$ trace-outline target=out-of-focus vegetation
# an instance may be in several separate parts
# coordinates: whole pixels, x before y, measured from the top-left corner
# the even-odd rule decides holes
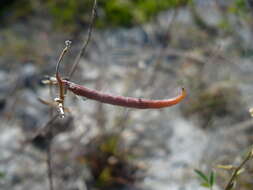
[[[244,119],[247,114],[245,110],[245,112],[238,111],[233,108],[236,107],[240,110],[242,110],[238,108],[243,108],[243,101],[237,98],[241,96],[239,90],[229,82],[224,81],[224,82],[219,83],[212,85],[208,88],[202,88],[196,89],[193,93],[196,98],[189,100],[189,104],[182,106],[184,107],[183,112],[186,117],[197,115],[198,116],[198,120],[201,124],[203,128],[208,127],[208,123],[218,118],[224,118],[228,115],[232,115],[234,120],[236,121]]]
[[[199,178],[201,182],[201,186],[209,189],[212,190],[215,183],[215,177],[216,177],[214,172],[212,171],[208,174],[206,174],[201,171],[196,169],[195,172]]]
[[[52,18],[55,24],[59,26],[63,26],[73,28],[84,25],[88,22],[89,16],[93,1],[91,0],[81,1],[83,0],[49,0],[43,1],[35,0],[31,1],[15,0],[10,1],[1,1],[0,6],[0,16],[10,19],[24,18],[25,17],[32,14],[43,14],[48,16]],[[181,7],[189,4],[192,0],[123,0],[99,0],[98,3],[98,12],[97,26],[103,27],[110,26],[130,26],[136,24],[142,23],[149,20],[159,12],[167,9]]]
[[[137,174],[142,172],[142,170],[137,164],[131,161],[131,157],[134,157],[134,154],[129,150],[125,149],[124,141],[121,139],[120,134],[116,134],[110,133],[109,134],[105,133],[106,134],[99,135],[90,141],[86,148],[86,152],[77,158],[81,165],[86,164],[90,170],[92,175],[92,180],[88,182],[92,185],[100,189],[111,189],[117,187],[123,187],[127,184],[130,185],[134,185],[135,181],[139,181],[143,178]]]
[[[244,0],[236,0],[229,9],[230,12],[240,14],[247,12],[247,8],[246,1]]]
[[[18,19],[25,19],[32,15],[37,15],[47,17],[52,20],[55,26],[66,29],[71,31],[82,28],[87,25],[90,15],[90,11],[94,0],[44,0],[46,1],[38,0],[4,0],[0,2],[0,18],[6,23],[14,22]],[[119,26],[129,27],[134,25],[143,23],[148,21],[158,14],[159,12],[170,9],[174,9],[190,5],[194,8],[195,0],[100,0],[98,3],[97,17],[96,24],[98,27]],[[235,14],[247,20],[250,11],[249,10],[250,5],[248,5],[246,0],[235,0],[225,6],[224,14]],[[225,20],[221,22],[220,27],[229,28],[228,24]],[[202,21],[200,17],[197,21]]]

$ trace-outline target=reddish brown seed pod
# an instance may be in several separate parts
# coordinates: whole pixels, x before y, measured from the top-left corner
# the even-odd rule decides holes
[[[158,100],[153,100],[137,98],[127,97],[121,96],[117,96],[110,94],[104,93],[94,90],[85,87],[68,81],[66,80],[61,80],[62,84],[69,90],[75,94],[79,96],[86,97],[86,98],[95,100],[104,103],[120,106],[133,108],[144,109],[156,109],[168,107],[172,106],[179,103],[180,102],[186,97],[186,92],[184,88],[182,88],[182,90],[181,94],[175,97],[170,99]]]

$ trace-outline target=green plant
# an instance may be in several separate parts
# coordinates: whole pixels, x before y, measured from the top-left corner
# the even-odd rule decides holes
[[[49,1],[45,1],[44,5],[45,7],[53,18],[54,22],[57,26],[65,26],[70,29],[73,28],[77,27],[78,24],[87,23],[88,21],[89,15],[89,11],[92,7],[92,1],[83,1],[71,0],[53,1],[47,0]]]
[[[4,178],[5,177],[5,173],[1,171],[0,172],[0,180]]]
[[[0,6],[0,16],[8,12],[14,20],[21,17],[27,17],[34,13],[38,15],[47,13],[48,16],[51,17],[56,26],[70,30],[76,29],[87,24],[89,19],[89,11],[92,7],[92,0],[56,0],[52,1],[50,0],[42,1],[36,0],[27,2],[23,0],[19,1],[14,0],[8,4]],[[123,26],[127,27],[145,22],[149,20],[155,16],[161,11],[168,9],[172,9],[188,5],[192,0],[124,0],[100,0],[98,3],[98,18],[95,24],[100,27],[117,26]]]
[[[231,176],[228,182],[225,186],[224,190],[231,190],[235,188],[235,185],[238,178],[244,171],[244,168],[247,163],[247,162],[251,160],[253,156],[253,150],[250,150],[242,161],[238,166],[232,166],[228,168],[233,170],[233,171]]]
[[[150,1],[142,0],[137,0],[136,2],[136,6],[138,10],[140,10],[141,15],[142,13],[142,20],[140,21],[145,21],[150,19],[150,18],[158,13],[159,12],[168,9],[176,8],[187,5],[188,4],[192,1],[190,0],[148,0]]]
[[[211,190],[212,190],[214,185],[215,185],[215,181],[216,177],[214,172],[212,171],[208,174],[206,174],[201,171],[197,169],[194,170],[198,177],[200,178],[201,182],[201,186],[208,188]]]
[[[229,8],[229,12],[231,13],[238,14],[246,14],[244,13],[248,12],[246,4],[246,0],[235,0],[231,5]]]
[[[191,2],[191,0],[147,0],[149,1],[143,0],[130,0],[126,1],[122,0],[108,0],[103,3],[102,4],[102,8],[104,12],[104,18],[98,21],[99,25],[102,26],[110,25],[117,26],[119,25],[124,26],[130,26],[137,23],[142,23],[148,21],[158,13],[164,10],[168,9],[177,8],[183,6],[185,6]]]
[[[94,137],[86,147],[85,150],[85,154],[79,155],[77,159],[81,165],[86,164],[92,173],[92,179],[88,182],[94,186],[100,189],[110,189],[116,187],[123,186],[126,184],[133,185],[136,181],[142,179],[137,177],[137,172],[141,172],[141,168],[131,161],[130,157],[133,157],[133,153],[129,150],[121,148],[126,146],[120,135],[122,134],[113,133],[105,133]]]

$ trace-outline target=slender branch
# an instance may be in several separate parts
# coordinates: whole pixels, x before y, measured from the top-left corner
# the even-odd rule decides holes
[[[70,47],[71,41],[67,41],[69,40],[65,41],[65,47],[62,51],[59,57],[56,67],[56,77],[59,87],[59,98],[57,98],[58,107],[60,111],[60,116],[63,117],[64,115],[64,109],[63,105],[64,101],[64,88],[60,77],[59,70],[60,64],[64,56]],[[52,140],[49,136],[47,139],[48,143],[47,150],[47,174],[49,182],[49,190],[54,190],[53,183],[52,164],[52,163],[51,143]],[[51,118],[47,123],[45,127],[46,128],[41,128],[47,132],[44,133],[52,133],[51,127],[50,127],[54,121],[55,121],[58,116],[58,115],[53,116],[53,112],[52,108],[50,108],[50,112]],[[52,84],[50,84],[49,94],[52,98]]]
[[[52,157],[51,146],[52,144],[51,139],[47,139],[48,143],[48,146],[46,151],[47,155],[46,154],[47,158],[47,173],[49,185],[49,190],[54,190],[54,184],[53,186],[54,182],[53,176],[52,163]],[[50,116],[52,121],[53,121],[58,117],[53,116],[54,111],[53,107],[50,107]],[[50,84],[49,89],[49,94],[50,98],[53,98],[52,85],[53,84]],[[49,133],[52,134],[52,129],[51,126],[49,129]]]
[[[57,98],[58,107],[60,111],[60,116],[63,117],[64,115],[63,107],[64,99],[64,88],[60,77],[59,70],[60,64],[64,56],[70,47],[71,41],[65,41],[65,47],[62,51],[59,57],[56,67],[56,77],[59,87],[59,98]],[[49,136],[47,139],[48,143],[47,150],[47,174],[49,182],[49,190],[54,190],[53,183],[52,164],[51,144],[52,139]],[[53,111],[51,107],[50,112],[51,118],[43,129],[47,132],[45,133],[52,133],[51,127],[50,127],[53,122],[54,122],[58,115],[54,116],[53,115]],[[49,93],[50,97],[52,94],[52,84],[50,84],[50,88]],[[47,129],[48,126],[48,131],[46,131]]]
[[[49,190],[54,190],[53,184],[53,180],[52,163],[51,145],[51,141],[50,137],[46,137],[48,138],[46,139],[48,143],[47,150],[47,161],[46,159],[47,167],[47,173],[49,184]],[[33,137],[28,140],[28,141],[32,141],[34,139],[39,135],[47,136],[46,135],[47,133],[51,133],[51,127],[54,121],[58,118],[58,114],[56,115],[51,115],[51,119],[40,129],[39,129]]]
[[[148,82],[143,85],[144,90],[153,85],[156,80],[157,76],[157,71],[161,66],[162,60],[168,49],[167,50],[169,42],[167,41],[164,47],[159,51],[157,59],[153,67],[153,73],[152,71],[151,75],[147,81]],[[172,14],[171,19],[168,24],[166,31],[166,33],[165,40],[168,40],[169,38],[169,36],[173,28],[173,26],[177,17],[178,13],[178,9],[174,9]]]
[[[67,40],[65,43],[65,47],[62,51],[58,60],[56,67],[56,77],[59,87],[59,98],[62,102],[64,99],[64,90],[63,85],[62,85],[60,76],[59,71],[59,67],[62,60],[64,56],[68,50],[70,46],[71,42],[72,41]]]
[[[53,181],[52,166],[52,161],[51,146],[51,140],[48,141],[50,141],[48,146],[47,149],[47,172],[49,183],[49,190],[54,190]]]
[[[225,187],[225,190],[231,190],[233,188],[234,184],[234,182],[236,178],[238,175],[238,173],[248,161],[252,158],[253,154],[253,150],[250,150],[245,158],[241,163],[234,171],[229,181]]]
[[[96,17],[97,1],[98,0],[94,0],[93,4],[91,20],[90,21],[88,32],[88,37],[86,41],[83,45],[77,56],[71,69],[69,73],[68,77],[69,81],[71,79],[73,75],[76,70],[81,58],[84,54],[91,39],[92,32],[95,18]]]
[[[58,59],[56,67],[56,74],[59,74],[59,67],[62,60],[64,56],[69,48],[71,44],[71,41],[67,40],[66,42],[65,40],[65,47],[62,51]]]

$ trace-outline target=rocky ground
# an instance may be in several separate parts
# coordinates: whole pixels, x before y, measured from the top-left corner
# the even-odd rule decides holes
[[[58,119],[50,125],[54,132],[48,138],[53,139],[51,148],[55,189],[85,189],[90,186],[87,182],[91,175],[86,164],[80,161],[80,155],[85,154],[98,134],[109,133],[119,134],[124,144],[123,149],[134,157],[133,161],[140,169],[141,180],[125,183],[124,188],[130,189],[171,190],[201,190],[198,179],[193,170],[197,168],[206,171],[214,170],[220,172],[215,166],[221,163],[238,163],[243,153],[251,143],[252,123],[248,110],[253,103],[252,69],[250,39],[250,28],[245,24],[240,27],[231,21],[233,25],[232,32],[221,32],[211,35],[195,26],[187,9],[176,12],[163,12],[154,22],[128,29],[119,28],[95,31],[87,52],[72,80],[88,87],[112,93],[136,97],[159,98],[172,97],[178,94],[182,85],[187,89],[188,96],[181,104],[168,109],[154,110],[139,110],[122,108],[98,103],[90,100],[84,100],[68,93],[66,105],[70,111],[64,119]],[[36,135],[51,118],[51,108],[37,100],[39,96],[47,101],[51,99],[49,87],[40,83],[45,75],[54,75],[55,64],[66,39],[72,40],[72,48],[61,64],[61,73],[67,76],[75,56],[87,35],[85,31],[76,37],[54,31],[46,21],[35,18],[29,22],[15,24],[0,31],[1,44],[0,49],[0,114],[1,119],[0,128],[0,172],[4,175],[0,179],[0,187],[5,190],[44,189],[48,187],[46,150],[49,142],[43,137]],[[201,12],[212,24],[217,22],[220,15],[202,7]],[[220,189],[229,175],[225,173],[220,175],[216,189]],[[52,96],[57,97],[57,89],[53,89]]]

